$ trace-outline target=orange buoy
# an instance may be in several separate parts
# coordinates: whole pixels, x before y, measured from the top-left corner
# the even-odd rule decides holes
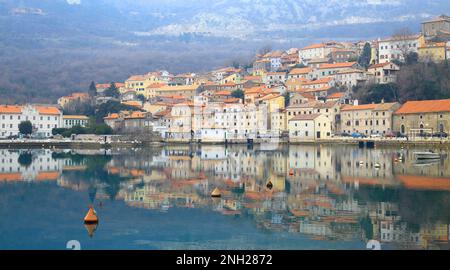
[[[294,171],[292,170],[291,169],[289,173],[291,176],[294,175]]]
[[[211,194],[211,197],[221,197],[221,193],[219,189],[216,187]]]
[[[90,208],[84,219],[84,223],[87,224],[97,224],[98,222],[98,217],[96,212],[93,207],[94,206],[90,206]]]

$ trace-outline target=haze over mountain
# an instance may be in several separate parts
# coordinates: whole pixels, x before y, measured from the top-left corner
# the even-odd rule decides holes
[[[154,69],[166,69],[172,72],[202,71],[217,67],[238,59],[242,62],[248,61],[258,48],[270,44],[274,48],[296,47],[322,40],[358,40],[389,36],[396,29],[406,27],[419,32],[420,22],[443,13],[450,13],[449,1],[437,0],[432,1],[412,0],[369,0],[362,1],[346,0],[306,0],[302,1],[286,0],[167,0],[163,1],[137,0],[0,0],[0,63],[3,69],[0,75],[0,102],[31,101],[54,101],[59,94],[85,89],[91,80],[100,81],[125,80],[131,73],[142,73]]]

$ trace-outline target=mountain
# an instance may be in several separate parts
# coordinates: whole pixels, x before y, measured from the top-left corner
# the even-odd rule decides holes
[[[0,0],[0,65],[4,68],[0,74],[0,102],[53,101],[61,94],[86,89],[91,80],[106,82],[126,79],[130,74],[147,72],[153,69],[166,69],[172,72],[202,71],[224,65],[234,60],[248,61],[259,47],[270,45],[275,48],[297,47],[323,40],[350,40],[371,39],[388,36],[399,28],[408,27],[415,32],[420,30],[420,22],[443,13],[450,13],[450,5],[444,0],[427,1],[417,0],[304,0],[300,1],[290,0],[119,0]]]

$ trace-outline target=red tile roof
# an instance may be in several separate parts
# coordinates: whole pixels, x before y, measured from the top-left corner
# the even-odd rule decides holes
[[[421,113],[444,112],[450,112],[450,99],[447,99],[443,100],[438,100],[416,101],[409,101],[402,105],[395,113],[396,114],[410,114]]]
[[[343,62],[343,63],[325,64],[321,64],[319,67],[319,69],[327,69],[344,68],[348,68],[352,67],[358,63],[354,62]]]

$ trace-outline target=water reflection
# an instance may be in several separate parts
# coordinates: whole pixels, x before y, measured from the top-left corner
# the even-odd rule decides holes
[[[449,249],[450,163],[447,156],[441,161],[421,164],[414,161],[411,149],[360,149],[355,146],[285,146],[269,151],[256,147],[250,149],[240,146],[227,147],[219,146],[173,146],[157,149],[63,151],[37,150],[30,151],[0,150],[0,183],[0,188],[15,182],[53,182],[60,187],[86,193],[92,203],[96,200],[96,208],[100,208],[109,200],[124,201],[128,206],[165,213],[172,208],[193,208],[216,212],[231,218],[250,217],[256,230],[303,235],[315,240],[336,242],[377,240],[391,248],[402,249]],[[211,191],[218,187],[222,194],[221,198],[211,198]],[[97,227],[85,227],[91,237]]]

